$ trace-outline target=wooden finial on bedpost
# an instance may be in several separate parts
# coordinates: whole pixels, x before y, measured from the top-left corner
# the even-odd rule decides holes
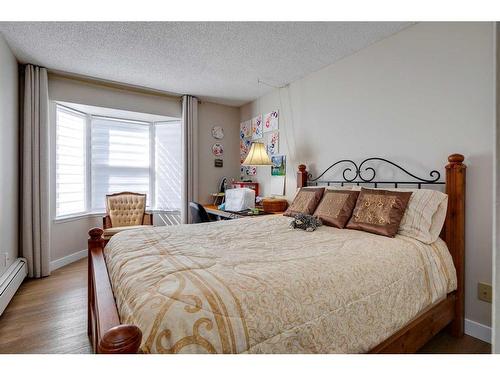
[[[302,164],[301,163],[298,167],[297,176],[297,188],[299,188],[307,186],[308,173],[306,170],[306,165]]]
[[[104,354],[134,354],[138,352],[142,338],[142,332],[136,325],[119,325],[108,330],[104,335],[98,344],[97,353]]]
[[[445,240],[452,256],[457,274],[457,287],[455,305],[455,317],[450,326],[451,334],[456,337],[461,337],[464,333],[464,295],[465,253],[465,198],[466,176],[466,166],[463,164],[464,156],[460,154],[453,154],[448,157],[449,164],[446,167],[446,192],[448,196],[448,208],[445,229]]]

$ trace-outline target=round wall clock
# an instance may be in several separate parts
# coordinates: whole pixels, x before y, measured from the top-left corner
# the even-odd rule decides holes
[[[216,139],[223,139],[224,135],[223,127],[219,126],[214,126],[212,130],[212,136]]]
[[[212,147],[212,152],[214,156],[219,157],[223,156],[223,145],[219,143],[214,143]]]

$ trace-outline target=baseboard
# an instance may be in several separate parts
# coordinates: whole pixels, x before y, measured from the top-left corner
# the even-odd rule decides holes
[[[28,272],[26,261],[24,258],[17,258],[1,276],[0,274],[0,315],[1,315],[16,292],[26,276],[27,276]]]
[[[465,334],[469,335],[483,341],[491,344],[492,340],[492,331],[491,327],[482,324],[465,318],[464,328]]]
[[[88,250],[86,249],[85,249],[80,251],[70,254],[66,256],[50,262],[50,271],[53,271],[64,266],[74,262],[83,258],[87,257]]]

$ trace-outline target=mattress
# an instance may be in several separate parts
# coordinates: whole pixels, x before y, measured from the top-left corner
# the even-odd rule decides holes
[[[105,249],[105,257],[121,322],[138,326],[143,332],[141,350],[146,353],[360,353],[369,351],[408,323],[427,307],[443,298],[456,288],[456,275],[451,256],[441,238],[430,246],[402,235],[390,238],[358,231],[321,226],[314,233],[289,228],[291,218],[277,215],[263,217],[190,225],[159,227],[125,231],[113,236]]]

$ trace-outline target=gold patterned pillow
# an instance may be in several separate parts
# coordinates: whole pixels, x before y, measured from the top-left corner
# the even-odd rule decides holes
[[[288,216],[294,216],[300,213],[308,215],[312,215],[313,214],[323,195],[325,188],[301,188],[295,197],[292,203],[284,213],[283,215]]]
[[[362,188],[351,218],[345,228],[360,230],[390,237],[394,237],[396,234],[412,193],[408,192],[368,189]]]
[[[345,190],[334,190],[326,189],[322,199],[315,211],[313,216],[320,218],[325,225],[332,226],[343,229],[350,218],[357,201],[359,191]]]

